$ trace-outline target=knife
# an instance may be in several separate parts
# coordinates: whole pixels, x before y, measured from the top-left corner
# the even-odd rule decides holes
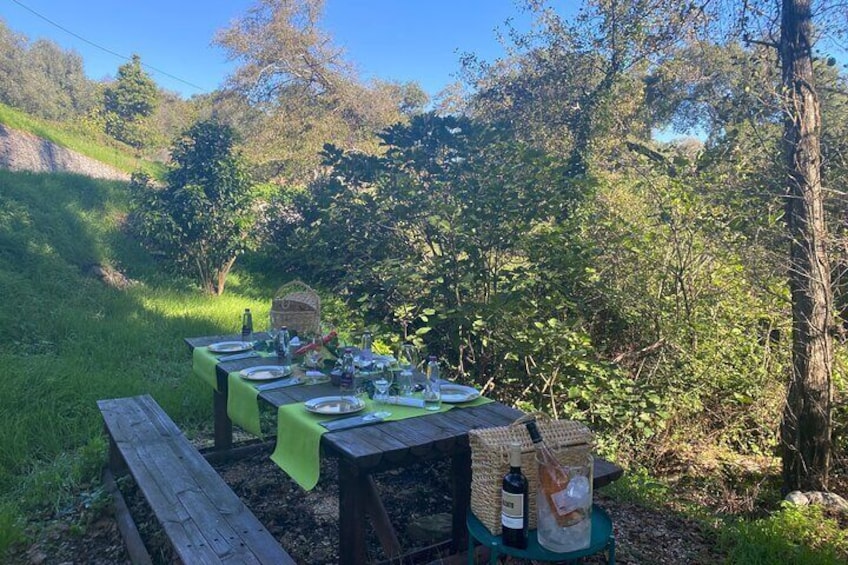
[[[335,431],[347,429],[374,424],[382,422],[385,418],[373,413],[355,416],[321,422],[320,425],[331,431]]]
[[[253,351],[241,353],[222,356],[218,358],[218,362],[226,362],[251,358],[260,357],[260,353]]]
[[[296,385],[301,384],[300,378],[296,377],[291,377],[286,379],[264,384],[254,386],[260,392],[274,389],[287,387]]]

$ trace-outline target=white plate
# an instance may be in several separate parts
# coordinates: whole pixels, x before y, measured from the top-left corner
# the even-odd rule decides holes
[[[352,396],[329,396],[311,399],[305,402],[305,406],[308,411],[319,414],[330,415],[340,415],[356,413],[364,409],[366,405],[359,399]]]
[[[244,369],[239,372],[240,376],[247,380],[259,381],[279,379],[291,375],[293,369],[289,366],[273,365],[271,366],[256,366]]]
[[[480,396],[479,391],[471,387],[450,383],[441,383],[440,388],[442,402],[453,404],[468,402],[474,400]]]
[[[253,344],[249,342],[239,341],[226,341],[222,342],[214,343],[208,346],[209,351],[215,353],[237,353],[247,351],[253,349]]]

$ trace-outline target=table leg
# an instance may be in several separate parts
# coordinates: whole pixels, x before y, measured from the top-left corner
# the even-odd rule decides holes
[[[368,487],[367,476],[363,477],[355,466],[339,458],[338,468],[339,480],[339,520],[340,524],[339,541],[339,565],[357,565],[367,562],[367,557],[365,542],[365,506],[364,495]]]
[[[213,392],[214,435],[214,446],[216,450],[226,450],[232,448],[232,422],[227,413],[227,395],[217,390]]]
[[[460,553],[467,544],[468,538],[466,519],[467,511],[470,504],[471,490],[471,454],[469,449],[458,453],[454,453],[451,458],[452,484],[452,551]]]
[[[365,508],[370,518],[376,534],[387,557],[391,560],[398,558],[401,554],[401,547],[394,528],[390,520],[376,486],[373,476],[369,475],[365,478],[364,483],[367,487],[364,494],[364,500]]]

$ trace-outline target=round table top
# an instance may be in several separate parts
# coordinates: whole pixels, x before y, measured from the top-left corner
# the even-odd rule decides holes
[[[591,539],[588,547],[574,551],[561,553],[550,551],[539,544],[536,530],[530,530],[528,537],[528,544],[526,550],[503,545],[501,536],[494,536],[477,518],[469,508],[467,515],[467,524],[470,535],[484,545],[496,552],[525,559],[549,561],[566,561],[594,554],[606,548],[612,536],[612,521],[604,509],[593,503],[591,515]]]

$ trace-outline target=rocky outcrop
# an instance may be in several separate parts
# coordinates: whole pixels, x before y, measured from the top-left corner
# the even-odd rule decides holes
[[[127,173],[26,132],[12,129],[0,124],[0,168],[16,171],[25,171],[55,173],[75,173],[95,178],[128,181],[130,177]]]

